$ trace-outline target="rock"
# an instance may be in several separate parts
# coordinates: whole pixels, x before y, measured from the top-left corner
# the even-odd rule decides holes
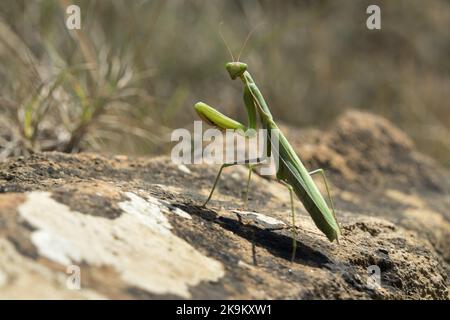
[[[292,299],[448,299],[450,179],[449,174],[430,159],[416,151],[410,140],[386,120],[370,114],[351,112],[344,115],[326,132],[299,130],[283,126],[283,130],[310,170],[323,167],[329,176],[343,236],[339,244],[329,242],[316,228],[300,202],[296,201],[297,223],[297,252],[295,262],[290,261],[292,241],[291,236],[289,194],[283,186],[257,175],[252,179],[248,210],[243,208],[242,198],[247,173],[245,168],[238,166],[225,169],[214,196],[206,208],[200,205],[208,195],[218,167],[205,165],[178,166],[167,157],[147,158],[109,157],[93,154],[40,153],[19,159],[12,159],[0,164],[0,298],[79,298]]]
[[[271,230],[282,229],[286,227],[286,225],[283,221],[255,212],[237,210],[233,210],[234,213],[236,213],[241,223],[249,223],[254,225],[259,226],[263,229],[267,230]]]

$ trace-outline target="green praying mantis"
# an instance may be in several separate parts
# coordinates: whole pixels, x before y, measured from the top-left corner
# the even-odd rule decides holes
[[[245,203],[247,203],[251,174],[254,166],[265,163],[270,156],[278,157],[278,166],[276,174],[277,181],[288,188],[290,195],[292,226],[292,261],[295,260],[296,248],[296,236],[294,202],[294,193],[303,204],[305,208],[312,218],[315,224],[326,236],[331,242],[335,240],[339,243],[339,238],[341,234],[341,230],[336,218],[333,202],[330,193],[330,189],[323,168],[309,172],[305,167],[275,122],[263,96],[249,73],[247,64],[239,61],[239,55],[236,62],[228,46],[227,47],[233,61],[226,64],[226,69],[232,80],[240,79],[244,87],[244,94],[243,98],[248,117],[248,126],[226,116],[210,106],[202,102],[195,103],[194,108],[203,121],[222,130],[230,129],[239,132],[243,132],[245,136],[257,127],[258,117],[261,127],[277,137],[279,146],[275,147],[269,135],[265,142],[265,154],[269,155],[265,158],[249,159],[223,164],[218,172],[213,186],[204,206],[208,203],[212,196],[218,182],[223,169],[230,166],[241,164],[247,164],[249,168],[245,198]],[[313,174],[320,174],[324,181],[330,204],[330,208],[312,178]]]

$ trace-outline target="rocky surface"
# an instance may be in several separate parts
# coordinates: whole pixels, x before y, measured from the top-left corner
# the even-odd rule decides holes
[[[218,167],[205,165],[180,166],[172,163],[168,157],[149,158],[107,157],[95,154],[77,154],[47,153],[12,159],[0,165],[0,298],[111,298],[278,299],[448,299],[448,263],[450,259],[450,175],[430,159],[417,152],[409,139],[386,120],[369,114],[351,112],[344,115],[325,133],[314,130],[299,131],[285,127],[285,133],[309,169],[325,168],[330,179],[338,216],[344,232],[340,244],[330,243],[316,228],[300,203],[296,200],[297,220],[297,256],[294,262],[290,261],[292,239],[289,224],[289,195],[285,188],[273,181],[254,175],[248,208],[243,208],[242,196],[247,172],[243,167],[226,168],[212,201],[206,208],[201,206],[209,192]],[[375,280],[378,274],[368,275],[377,267],[380,271],[380,286]],[[77,274],[81,285],[77,291]]]

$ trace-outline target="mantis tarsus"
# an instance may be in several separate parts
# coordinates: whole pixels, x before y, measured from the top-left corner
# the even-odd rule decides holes
[[[280,160],[276,175],[277,180],[288,188],[291,202],[292,234],[293,245],[292,254],[292,260],[295,260],[296,242],[294,203],[293,193],[295,193],[313,219],[314,223],[326,236],[331,241],[338,241],[341,231],[336,218],[334,207],[330,194],[329,187],[323,169],[308,172],[291,146],[274,121],[266,102],[247,69],[247,64],[238,61],[226,63],[226,68],[232,80],[240,78],[244,86],[244,102],[248,116],[248,127],[226,116],[203,102],[196,103],[194,107],[201,118],[206,122],[223,130],[230,129],[246,133],[250,129],[256,130],[258,116],[263,129],[267,129],[278,135],[279,147],[274,149],[269,136],[265,145],[270,157],[270,151]],[[327,204],[311,176],[318,173],[324,180],[331,208]],[[222,172],[223,168],[243,163],[239,162],[222,164],[212,189],[204,205],[210,200]],[[245,196],[247,201],[249,185],[253,166],[249,164],[249,172]],[[253,162],[262,163],[261,159],[250,159],[243,162],[247,164]]]

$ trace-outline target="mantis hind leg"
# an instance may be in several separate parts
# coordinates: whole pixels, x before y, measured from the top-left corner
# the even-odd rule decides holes
[[[291,210],[292,226],[291,230],[292,242],[292,252],[291,261],[293,262],[295,259],[297,244],[296,236],[297,236],[295,221],[294,199],[293,194],[294,194],[293,187],[289,184],[282,180],[278,180],[278,182],[287,187],[290,193]]]
[[[330,189],[324,170],[320,168],[321,169],[319,169],[309,172],[310,176],[312,176],[315,174],[320,174],[322,177],[325,184],[326,189],[328,197],[332,211],[333,216],[336,221],[337,222],[333,201],[331,196]],[[339,228],[339,232],[340,230],[341,232],[339,223],[337,223],[337,224]]]

